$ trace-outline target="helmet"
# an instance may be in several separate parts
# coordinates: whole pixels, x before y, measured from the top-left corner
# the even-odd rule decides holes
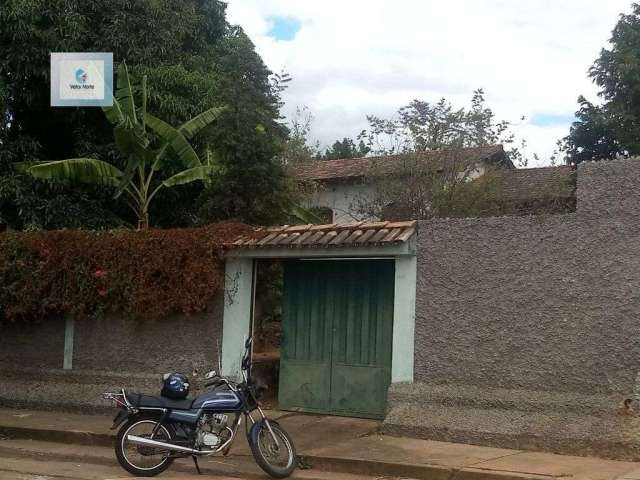
[[[188,378],[184,375],[179,373],[168,373],[163,376],[163,386],[161,392],[162,396],[174,399],[182,399],[186,398],[189,392],[189,386],[190,386]]]

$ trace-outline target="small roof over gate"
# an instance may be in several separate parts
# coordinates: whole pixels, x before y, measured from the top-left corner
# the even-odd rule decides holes
[[[404,243],[415,234],[417,221],[404,221],[400,222],[363,222],[341,225],[336,224],[316,225],[311,224],[305,225],[270,227],[257,228],[252,234],[240,236],[224,245],[229,249],[318,248],[331,248],[369,246],[384,246]]]

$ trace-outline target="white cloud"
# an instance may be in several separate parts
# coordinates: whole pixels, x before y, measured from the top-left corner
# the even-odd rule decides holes
[[[241,24],[272,71],[286,70],[294,78],[285,96],[285,114],[290,114],[297,106],[308,105],[315,117],[313,133],[324,145],[344,136],[355,136],[366,125],[365,114],[389,115],[414,98],[435,101],[443,95],[459,106],[467,105],[474,89],[484,87],[489,104],[500,119],[516,121],[523,115],[530,119],[534,114],[572,115],[576,109],[576,99],[579,94],[595,97],[595,88],[586,76],[587,70],[607,41],[620,13],[629,10],[631,0],[448,0],[399,0],[392,2],[376,0],[229,0],[229,22]],[[545,164],[557,140],[568,132],[568,126],[534,126],[524,122],[515,132],[527,138],[532,152],[537,152]],[[301,27],[293,41],[278,41],[268,36],[271,25],[269,17],[284,16],[300,20]]]

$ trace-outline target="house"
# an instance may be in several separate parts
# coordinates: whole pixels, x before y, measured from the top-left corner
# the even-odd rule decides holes
[[[575,211],[546,215],[516,215],[486,218],[443,218],[415,221],[261,227],[224,242],[225,286],[210,309],[193,318],[179,315],[156,322],[128,323],[112,317],[86,319],[72,328],[62,319],[5,327],[0,338],[0,366],[12,372],[0,393],[0,405],[73,404],[94,402],[102,388],[123,382],[157,382],[156,373],[218,365],[218,352],[223,374],[239,377],[244,339],[255,334],[257,269],[261,262],[279,262],[284,273],[277,290],[282,292],[282,325],[277,392],[280,409],[383,419],[384,432],[438,440],[622,459],[640,460],[637,394],[640,365],[640,195],[640,161],[635,159],[582,163],[576,171],[564,167],[552,169],[509,170],[505,198],[522,205],[535,198],[567,199],[570,192],[577,198]],[[80,378],[86,379],[74,392],[58,385]],[[73,370],[60,372],[65,357],[73,358]],[[41,366],[36,379],[32,367]]]
[[[412,169],[427,169],[443,173],[448,170],[455,169],[457,175],[463,175],[468,181],[482,176],[490,166],[506,169],[515,168],[501,144],[484,147],[429,151],[410,154],[306,162],[291,166],[289,173],[292,177],[300,181],[314,181],[320,186],[310,197],[307,206],[325,209],[327,222],[342,224],[362,220],[376,220],[371,218],[363,218],[357,207],[358,203],[369,200],[374,196],[375,190],[374,180],[378,177],[409,175]]]
[[[634,159],[583,164],[576,173],[566,167],[509,171],[507,200],[526,204],[534,197],[565,198],[574,189],[567,181],[577,176],[577,209],[550,215],[514,215],[486,218],[448,218],[419,221],[263,227],[251,235],[244,235],[226,244],[226,290],[233,293],[223,312],[222,365],[224,373],[239,373],[240,357],[237,345],[252,332],[256,264],[267,259],[281,261],[284,269],[278,401],[285,410],[380,418],[385,432],[437,440],[584,455],[640,460],[637,419],[631,408],[640,369],[640,328],[638,324],[640,281],[640,193],[640,162]],[[349,178],[357,178],[366,162],[361,159],[348,163],[354,170],[323,173],[336,188],[349,186]],[[318,169],[307,177],[321,176]]]

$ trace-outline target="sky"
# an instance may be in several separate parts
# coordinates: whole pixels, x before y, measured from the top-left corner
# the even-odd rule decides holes
[[[283,113],[289,120],[297,107],[308,107],[314,118],[310,135],[325,147],[346,136],[354,138],[367,125],[366,114],[389,117],[413,99],[435,102],[443,96],[457,107],[468,106],[474,89],[482,88],[498,120],[511,121],[517,137],[528,142],[527,155],[538,153],[540,161],[529,166],[546,165],[558,139],[567,135],[577,107],[576,99],[580,94],[597,101],[597,89],[587,76],[588,69],[607,42],[621,12],[630,12],[630,0],[358,0],[228,0],[228,18],[231,23],[241,25],[252,40],[267,66],[274,72],[286,71],[293,79],[284,95]]]

